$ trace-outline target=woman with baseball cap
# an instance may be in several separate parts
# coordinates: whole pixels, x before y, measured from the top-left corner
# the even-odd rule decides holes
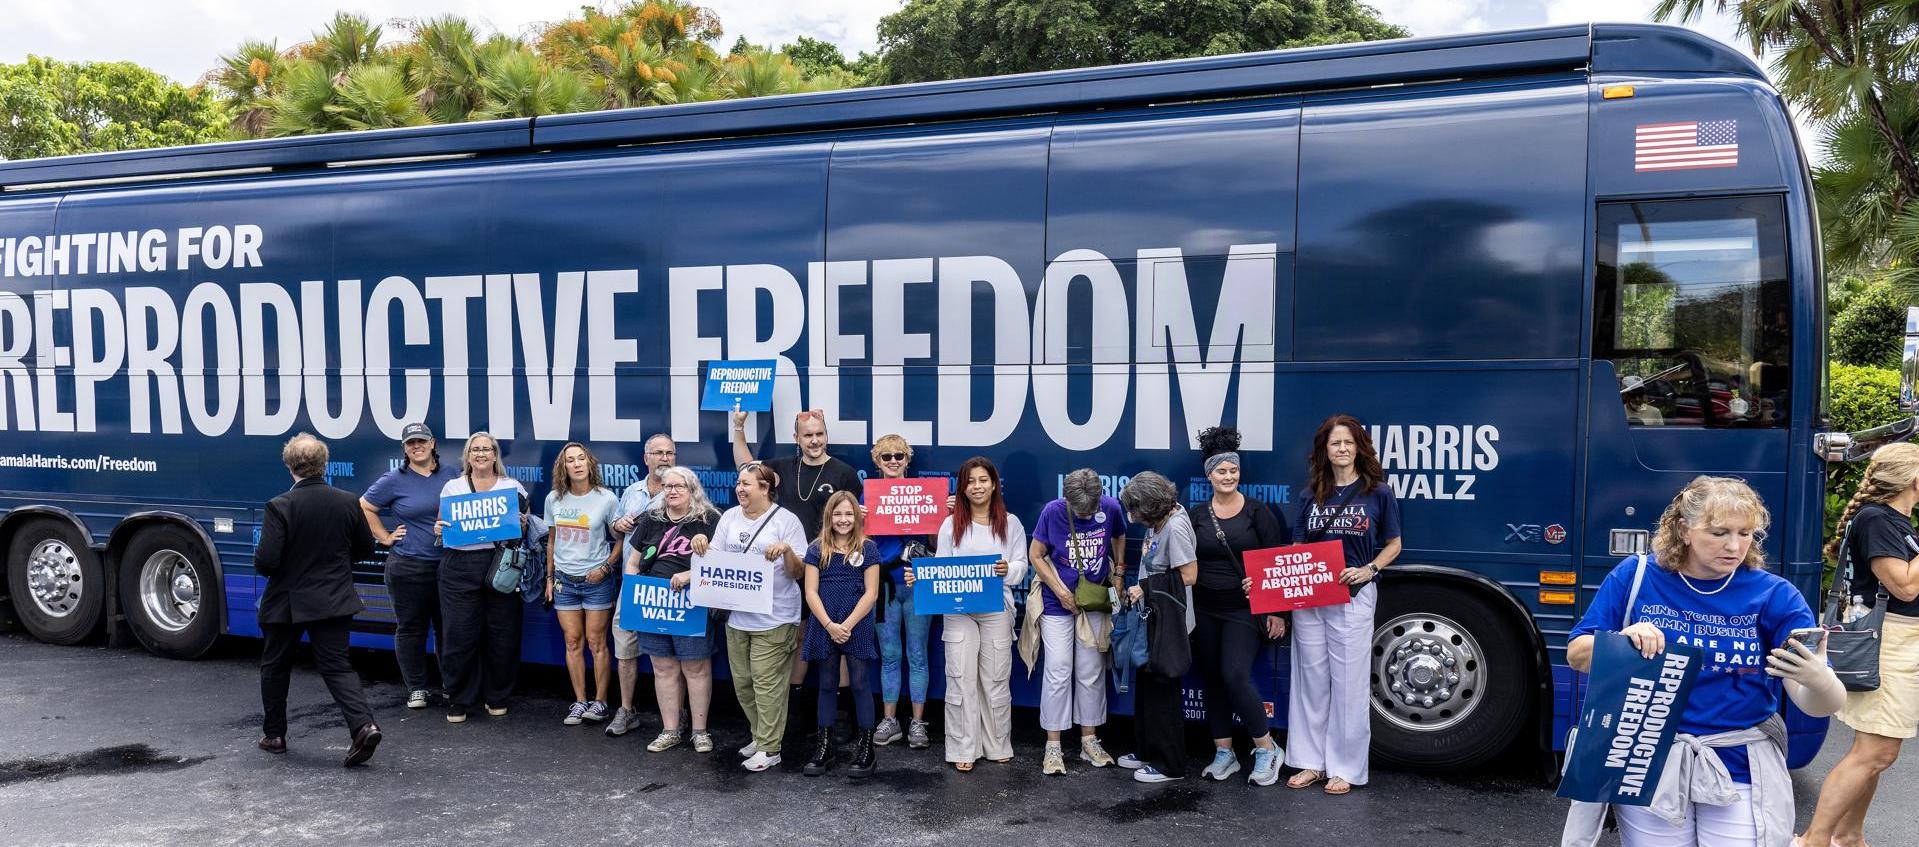
[[[388,547],[384,576],[395,616],[395,655],[408,691],[407,706],[415,710],[427,707],[430,698],[426,646],[429,627],[443,638],[438,597],[438,568],[442,551],[437,547],[434,529],[442,489],[458,472],[441,465],[433,433],[423,422],[408,423],[401,432],[404,463],[380,476],[359,500],[369,528],[377,542]],[[398,523],[389,531],[380,513],[389,512]]]

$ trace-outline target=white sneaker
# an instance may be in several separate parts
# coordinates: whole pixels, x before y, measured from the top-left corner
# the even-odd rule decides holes
[[[1178,780],[1180,777],[1169,776],[1158,771],[1150,766],[1144,766],[1135,771],[1133,777],[1135,781],[1143,783],[1158,783]]]
[[[1129,753],[1121,756],[1114,763],[1123,768],[1131,770],[1138,770],[1145,767],[1145,763],[1141,760],[1133,753]]]
[[[1203,777],[1219,781],[1223,781],[1239,771],[1241,766],[1233,750],[1216,748],[1214,758],[1201,773]]]
[[[1114,764],[1114,760],[1105,750],[1096,736],[1081,736],[1081,746],[1080,759],[1096,768],[1102,768]]]
[[[748,771],[755,772],[765,771],[779,764],[782,756],[778,753],[769,754],[762,752],[756,752],[743,763],[742,767]]]
[[[738,755],[743,758],[749,758],[753,756],[757,753],[756,742],[750,741],[745,745],[737,750]]]

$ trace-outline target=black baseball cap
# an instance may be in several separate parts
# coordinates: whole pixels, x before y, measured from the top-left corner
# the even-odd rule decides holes
[[[435,437],[432,432],[424,423],[414,422],[406,425],[403,430],[401,437],[403,443],[415,440],[431,440]]]

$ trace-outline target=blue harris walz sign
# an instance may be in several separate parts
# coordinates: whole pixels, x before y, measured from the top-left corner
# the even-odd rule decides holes
[[[440,519],[450,524],[442,530],[442,542],[448,546],[462,546],[521,538],[521,525],[518,490],[509,488],[502,490],[444,497],[440,500]]]
[[[1613,632],[1595,635],[1591,680],[1579,718],[1569,742],[1566,763],[1557,795],[1575,800],[1619,805],[1650,806],[1702,658],[1698,649],[1668,642],[1666,652],[1649,659],[1643,657],[1627,637]]]
[[[669,579],[628,575],[622,584],[618,617],[620,626],[630,631],[675,636],[702,636],[707,632],[707,609],[692,604],[687,590],[672,590]]]

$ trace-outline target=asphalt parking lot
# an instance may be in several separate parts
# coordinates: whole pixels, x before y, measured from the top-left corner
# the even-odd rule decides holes
[[[307,665],[295,673],[288,756],[258,751],[257,644],[226,640],[201,662],[166,661],[132,649],[45,646],[15,634],[0,637],[0,845],[109,845],[446,844],[584,845],[605,843],[744,844],[953,844],[1014,839],[1051,845],[1304,843],[1418,847],[1555,844],[1564,808],[1526,763],[1509,761],[1477,772],[1436,776],[1375,770],[1372,784],[1343,797],[1246,785],[1242,780],[1139,785],[1117,768],[1096,771],[1073,760],[1067,777],[1041,777],[1035,715],[1016,710],[1016,760],[961,776],[942,765],[937,746],[925,752],[883,747],[877,776],[859,783],[837,771],[820,779],[801,776],[795,756],[781,773],[746,774],[730,750],[747,740],[744,725],[726,696],[713,725],[720,749],[703,756],[685,746],[657,755],[643,750],[656,721],[621,739],[608,739],[595,727],[564,727],[565,687],[552,668],[530,672],[509,716],[448,725],[438,710],[408,711],[386,655],[355,652],[387,738],[369,768],[340,768],[348,739],[338,713]],[[1875,808],[1868,832],[1882,846],[1919,830],[1919,809],[1894,799]],[[1818,781],[1848,741],[1839,726],[1817,763],[1794,776],[1804,822]],[[1881,800],[1919,796],[1919,767],[1909,757],[1882,781]],[[1130,749],[1124,725],[1103,733],[1115,754]]]

